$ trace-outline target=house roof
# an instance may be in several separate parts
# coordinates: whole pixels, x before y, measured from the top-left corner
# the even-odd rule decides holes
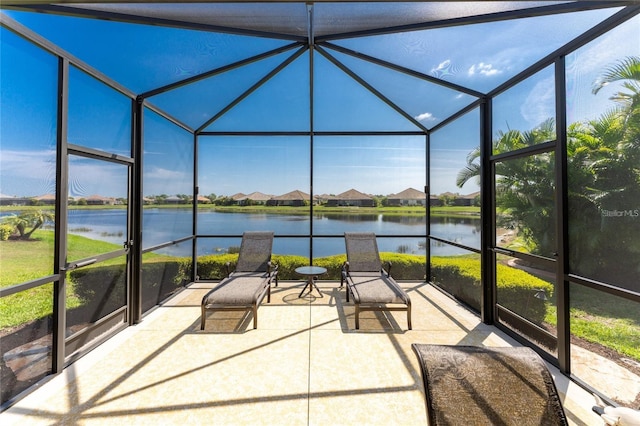
[[[246,196],[246,194],[242,193],[237,193],[229,197],[236,201],[238,201],[244,199]]]
[[[337,195],[335,198],[343,200],[353,200],[372,199],[372,197],[356,190],[355,189],[351,189],[349,190]]]
[[[392,194],[387,197],[389,199],[418,199],[422,200],[426,199],[426,193],[420,191],[413,188],[408,188],[396,194]]]
[[[460,198],[470,199],[474,199],[481,194],[480,193],[479,191],[468,194],[460,196]]]
[[[45,194],[38,196],[32,198],[39,201],[50,200],[55,200],[56,198],[54,194]]]
[[[336,196],[324,193],[325,194],[318,195],[314,198],[326,200],[335,199],[336,197]]]
[[[85,198],[87,200],[107,201],[111,201],[115,199],[112,197],[106,197],[99,195],[95,194]],[[170,198],[172,197],[167,197]]]
[[[278,196],[273,197],[270,199],[277,200],[310,200],[310,195],[299,190],[295,190],[288,193]]]
[[[248,200],[257,201],[266,201],[274,197],[272,195],[268,195],[260,192],[253,192],[241,198],[237,199],[237,201],[242,201],[248,199]]]

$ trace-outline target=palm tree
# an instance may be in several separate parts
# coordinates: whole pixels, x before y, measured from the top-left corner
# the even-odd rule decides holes
[[[567,147],[568,165],[570,262],[572,271],[608,282],[624,284],[636,280],[639,270],[618,267],[621,258],[637,265],[640,258],[640,211],[636,201],[640,199],[640,57],[627,57],[610,66],[593,85],[593,93],[597,94],[607,84],[622,82],[621,87],[611,98],[617,106],[596,119],[569,125]],[[553,193],[554,184],[553,155],[539,154],[521,159],[500,161],[495,164],[496,182],[496,204],[504,220],[511,220],[511,227],[516,227],[534,252],[546,255],[555,245],[554,230]],[[509,152],[549,140],[555,137],[555,125],[550,118],[534,129],[526,132],[511,130],[499,134],[493,144],[493,154]],[[458,173],[456,183],[461,188],[468,180],[480,177],[480,149],[476,148],[468,154],[466,166]],[[624,216],[608,217],[610,211]]]
[[[530,157],[500,161],[495,164],[496,184],[496,206],[499,212],[497,225],[518,230],[528,247],[534,252],[546,255],[555,252],[554,213],[553,191],[555,186],[553,176],[554,158],[549,154],[540,154]],[[524,132],[512,129],[498,133],[498,137],[493,142],[493,153],[497,154],[514,151],[555,139],[555,124],[553,119],[549,118],[533,129]],[[467,164],[457,175],[456,184],[461,188],[469,179],[480,179],[480,148],[476,148],[467,155]]]
[[[637,109],[640,104],[640,57],[630,56],[619,61],[615,64],[606,69],[602,76],[595,81],[591,93],[596,94],[605,86],[614,82],[623,81],[622,86],[627,89],[631,93],[619,92],[615,93],[610,99],[614,100],[629,109]]]
[[[640,141],[638,137],[640,134],[640,57],[636,56],[629,56],[619,61],[606,69],[602,76],[595,81],[592,90],[593,94],[597,94],[602,88],[609,84],[616,82],[622,82],[621,86],[628,91],[619,91],[613,94],[610,98],[620,106],[619,112],[624,115],[624,124],[627,130],[624,138],[632,147],[636,149],[640,148]],[[640,155],[635,157],[640,161]]]
[[[48,221],[52,222],[56,219],[53,212],[44,210],[39,210],[35,211],[30,211],[17,215],[8,216],[4,221],[6,223],[14,226],[18,232],[20,239],[28,240],[35,231]],[[27,231],[27,227],[32,229]]]
[[[568,131],[568,168],[569,188],[570,264],[573,271],[598,279],[622,285],[633,281],[638,271],[619,267],[619,259],[627,259],[633,265],[640,256],[640,244],[637,237],[640,233],[640,221],[636,202],[640,196],[640,57],[628,57],[607,68],[601,77],[594,83],[592,93],[597,94],[606,85],[616,82],[622,82],[622,89],[609,98],[618,105],[595,120],[570,125]]]

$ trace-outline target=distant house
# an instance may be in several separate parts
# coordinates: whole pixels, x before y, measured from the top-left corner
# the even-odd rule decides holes
[[[443,203],[441,199],[436,195],[430,195],[429,200],[429,205],[433,207],[436,207],[443,206]]]
[[[408,188],[403,191],[399,193],[389,195],[387,198],[388,205],[393,206],[414,206],[418,205],[425,206],[427,197],[426,193],[420,191],[413,188]]]
[[[259,192],[253,192],[253,193],[234,199],[239,205],[254,204],[265,204],[274,196],[269,195]]]
[[[315,194],[314,199],[317,204],[326,204],[331,200],[335,199],[335,196],[328,194],[324,193],[326,194],[316,195]]]
[[[337,195],[333,198],[327,201],[327,206],[346,206],[369,207],[375,207],[377,202],[371,197],[354,189],[349,190]]]
[[[210,204],[211,202],[212,201],[208,198],[200,195],[200,196],[197,197],[197,203],[200,204]]]
[[[54,205],[56,201],[56,198],[54,194],[45,194],[43,195],[37,196],[31,198],[36,201],[40,204],[50,205]]]
[[[457,204],[455,205],[468,206],[473,206],[476,199],[480,196],[480,192],[475,192],[470,194],[461,196],[457,199],[456,200]]]
[[[176,196],[170,196],[166,198],[163,200],[164,204],[186,204],[184,199],[180,198]]]
[[[279,196],[273,197],[268,200],[266,204],[269,206],[303,206],[310,202],[310,195],[299,190],[295,190],[288,193]]]
[[[240,200],[245,198],[246,196],[246,194],[242,193],[237,193],[229,197],[230,198],[234,201],[237,202]]]
[[[461,195],[457,193],[446,192],[436,196],[438,199],[438,204],[434,204],[432,199],[431,206],[440,206],[444,205],[443,199],[447,199],[452,206],[472,206],[474,202],[480,193],[478,192],[473,193],[466,195]]]
[[[104,197],[99,195],[92,195],[84,199],[87,201],[87,205],[114,205],[117,203],[116,202],[115,198],[108,197]]]
[[[29,199],[27,198],[22,197],[10,196],[2,194],[0,194],[0,205],[5,206],[24,206],[29,204]]]

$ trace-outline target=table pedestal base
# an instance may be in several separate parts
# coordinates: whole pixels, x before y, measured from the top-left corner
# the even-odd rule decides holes
[[[316,284],[313,276],[308,276],[307,278],[307,282],[305,286],[299,295],[299,299],[303,294],[308,287],[310,289],[308,294],[311,294],[314,288],[317,290],[320,295],[320,297],[324,297],[322,293]]]

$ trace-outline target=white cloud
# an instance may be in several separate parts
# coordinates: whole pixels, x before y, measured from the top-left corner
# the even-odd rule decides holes
[[[437,67],[432,69],[431,72],[436,72],[448,69],[450,67],[451,61],[452,60],[448,59],[439,64]]]
[[[476,74],[480,74],[486,76],[491,76],[496,75],[501,73],[502,71],[496,68],[494,68],[492,64],[486,64],[482,62],[473,65],[469,68],[468,73],[471,77]]]
[[[431,74],[439,78],[442,78],[448,76],[457,74],[460,68],[454,65],[450,59],[446,59],[438,64],[437,66],[431,69]]]
[[[418,121],[434,121],[435,119],[435,118],[432,113],[426,112],[424,113],[417,115],[419,116],[413,117]]]
[[[180,180],[184,178],[184,173],[178,171],[170,170],[158,167],[152,167],[149,171],[145,171],[144,176],[145,180],[146,179],[167,180],[168,181]]]
[[[189,193],[191,178],[189,173],[171,170],[158,167],[153,167],[149,170],[146,170],[144,174],[144,189],[146,194],[176,194]]]
[[[7,195],[26,196],[37,196],[55,191],[55,172],[56,162],[55,151],[50,150],[34,151],[21,151],[3,150],[0,165],[0,192]]]
[[[2,150],[2,169],[5,171],[11,171],[20,176],[31,176],[40,172],[44,168],[55,166],[56,157],[55,156],[55,151],[51,150],[35,151],[22,151]]]

